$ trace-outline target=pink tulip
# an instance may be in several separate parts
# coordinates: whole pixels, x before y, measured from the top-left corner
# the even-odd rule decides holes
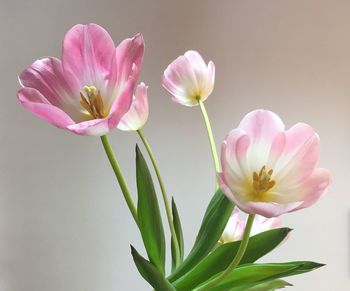
[[[275,217],[285,213],[308,207],[315,203],[328,188],[330,181],[330,171],[316,167],[319,157],[319,137],[309,125],[301,123],[295,125],[286,131],[283,123],[279,117],[272,112],[264,110],[257,110],[246,115],[237,128],[231,131],[227,136],[222,145],[221,159],[222,171],[218,176],[220,181],[220,187],[227,197],[246,213],[262,215],[266,217]]]
[[[148,103],[147,91],[147,87],[144,83],[140,83],[137,87],[129,110],[122,118],[117,127],[121,130],[126,131],[135,131],[141,129],[147,121],[149,112]]]
[[[225,243],[230,242],[237,241],[242,239],[246,223],[246,219],[240,218],[241,213],[236,206],[232,213],[225,228],[220,240],[221,243]],[[279,217],[270,218],[266,218],[262,216],[257,215],[254,220],[250,234],[251,237],[259,233],[272,229],[277,228],[281,226],[281,221]]]
[[[20,74],[19,79],[23,88],[18,91],[17,96],[21,104],[35,115],[59,128],[65,129],[80,135],[93,135],[98,136],[106,134],[109,130],[117,126],[123,115],[128,111],[131,104],[134,89],[140,70],[144,53],[144,42],[141,33],[130,39],[125,39],[116,47],[108,33],[101,27],[95,24],[82,25],[78,24],[71,28],[64,37],[61,59],[50,57],[37,60]]]
[[[173,101],[186,106],[193,106],[198,105],[198,100],[204,101],[211,93],[214,87],[215,75],[215,67],[213,61],[210,61],[207,66],[199,53],[195,51],[187,51],[184,55],[180,56],[171,63],[164,72],[162,80],[163,86],[172,96]]]

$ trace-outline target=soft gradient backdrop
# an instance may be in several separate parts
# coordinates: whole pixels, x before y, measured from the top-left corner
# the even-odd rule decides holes
[[[327,263],[326,268],[288,280],[296,286],[293,290],[347,290],[350,285],[349,254],[350,180],[350,0],[256,0],[226,1],[184,0],[170,1],[64,0],[58,1],[36,0],[18,1],[2,0],[0,12],[0,81],[1,87],[0,128],[0,291],[83,291],[146,290],[150,289],[139,275],[132,261],[129,249],[130,242],[144,254],[140,237],[123,200],[98,138],[76,136],[42,122],[20,106],[15,97],[18,88],[17,75],[35,59],[44,56],[60,56],[61,41],[66,31],[75,24],[94,22],[106,27],[116,42],[140,32],[145,35],[146,51],[141,78],[149,87],[151,115],[144,130],[150,140],[157,157],[169,193],[175,195],[183,223],[187,252],[192,245],[204,210],[212,194],[214,179],[208,141],[199,108],[187,108],[174,104],[161,86],[160,78],[168,63],[188,49],[198,50],[207,60],[212,59],[216,65],[216,82],[214,92],[206,102],[218,146],[228,130],[236,126],[245,113],[256,108],[266,108],[274,111],[282,117],[288,127],[300,120],[311,124],[321,136],[322,158],[319,165],[329,168],[333,174],[333,184],[328,194],[315,206],[306,210],[283,216],[283,225],[295,228],[288,241],[263,261],[281,261],[307,259]],[[128,181],[134,191],[134,145],[138,140],[135,134],[114,131],[110,137]]]

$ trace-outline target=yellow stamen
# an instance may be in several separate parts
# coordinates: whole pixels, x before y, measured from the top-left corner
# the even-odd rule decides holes
[[[276,183],[275,181],[271,179],[272,173],[273,175],[273,170],[271,169],[268,171],[266,171],[266,166],[263,166],[259,172],[260,173],[254,172],[253,175],[253,183],[254,195],[257,200],[264,200],[263,196],[270,190],[274,187]]]
[[[94,86],[84,86],[83,89],[85,91],[85,95],[82,93],[80,93],[81,100],[80,101],[81,106],[95,119],[103,118],[106,117],[106,113],[104,109],[104,106],[102,97],[99,90]]]

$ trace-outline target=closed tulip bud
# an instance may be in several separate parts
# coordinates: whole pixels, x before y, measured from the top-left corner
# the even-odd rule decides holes
[[[163,86],[172,96],[173,101],[186,106],[193,106],[198,105],[199,100],[203,101],[206,100],[213,90],[215,78],[215,67],[213,62],[211,60],[207,66],[199,53],[195,51],[187,51],[184,55],[180,56],[171,63],[164,72],[162,80]]]

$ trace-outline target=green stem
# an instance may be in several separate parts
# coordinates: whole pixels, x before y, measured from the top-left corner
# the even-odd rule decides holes
[[[249,238],[252,226],[254,221],[255,215],[256,214],[250,214],[247,220],[242,240],[241,241],[240,246],[237,252],[235,257],[231,263],[223,273],[209,284],[197,290],[209,290],[220,283],[237,267],[243,256],[246,250],[249,240]]]
[[[212,131],[208,115],[205,107],[203,102],[199,99],[198,100],[198,101],[203,117],[206,127],[209,140],[211,149],[212,156],[216,173],[220,171],[219,159],[218,158],[216,147]],[[216,188],[217,186],[217,178],[216,180]]]
[[[180,253],[179,242],[176,234],[171,211],[168,200],[168,198],[162,178],[160,174],[159,168],[158,165],[151,148],[145,136],[141,130],[141,129],[137,130],[137,131],[148,153],[154,168],[160,187],[162,194],[168,222],[171,234],[171,238],[175,249],[175,267],[177,267],[180,263]]]
[[[111,147],[109,139],[107,135],[104,135],[100,137],[105,151],[111,165],[114,171],[116,177],[118,181],[124,197],[126,202],[133,217],[137,225],[138,223],[137,211],[132,198],[122,173],[119,165],[117,161],[114,153]]]

